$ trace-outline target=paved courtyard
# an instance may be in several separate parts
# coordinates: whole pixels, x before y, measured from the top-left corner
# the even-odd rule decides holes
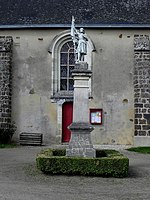
[[[18,147],[11,149],[0,149],[0,200],[92,200],[150,200],[150,155],[145,155],[127,151],[122,149],[123,150],[119,150],[128,157],[130,161],[129,177],[125,178],[108,178],[94,177],[72,176],[55,176],[45,175],[36,169],[35,161],[36,155],[41,149],[46,147]]]

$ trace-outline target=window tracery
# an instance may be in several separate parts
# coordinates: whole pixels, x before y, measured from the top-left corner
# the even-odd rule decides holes
[[[60,91],[68,91],[73,90],[73,86],[74,82],[72,77],[71,76],[72,70],[74,69],[75,61],[74,50],[73,43],[74,42],[70,41],[66,43],[62,46],[60,53]]]

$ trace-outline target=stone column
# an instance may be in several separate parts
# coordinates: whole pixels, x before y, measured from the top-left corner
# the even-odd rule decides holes
[[[13,41],[11,36],[0,36],[0,128],[8,128],[10,123],[11,123],[11,97],[12,83],[11,85],[12,79],[12,68],[11,64],[12,56],[12,49]]]
[[[134,40],[134,67],[134,87],[135,105],[134,103],[135,109],[135,136],[150,136],[150,43],[149,36],[147,35],[135,35]]]
[[[90,134],[93,129],[93,128],[89,123],[89,78],[91,77],[92,73],[88,68],[88,64],[84,62],[80,62],[76,64],[75,63],[75,68],[72,73],[72,75],[74,78],[74,94],[73,115],[73,123],[68,127],[71,131],[71,137],[68,148],[67,148],[66,152],[66,156],[72,156],[77,157],[75,156],[82,157],[95,157],[95,150],[93,147]]]

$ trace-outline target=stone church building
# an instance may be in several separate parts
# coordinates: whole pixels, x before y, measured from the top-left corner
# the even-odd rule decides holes
[[[88,68],[92,71],[92,76],[89,82],[89,114],[89,123],[93,124],[94,130],[91,134],[93,144],[111,144],[138,145],[142,146],[150,145],[150,35],[150,2],[147,0],[134,0],[126,1],[122,0],[118,1],[114,0],[81,0],[54,0],[35,0],[24,0],[4,1],[0,0],[0,126],[3,127],[9,123],[14,122],[18,128],[12,140],[19,142],[20,133],[36,134],[41,133],[43,136],[43,144],[61,144],[68,143],[70,138],[70,131],[66,128],[72,123],[73,103],[73,79],[70,72],[74,69],[74,48],[70,33],[71,19],[73,15],[76,20],[76,28],[83,27],[88,38],[88,52],[85,59],[88,64]]]

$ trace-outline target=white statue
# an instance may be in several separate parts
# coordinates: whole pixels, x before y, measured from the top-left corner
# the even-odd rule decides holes
[[[84,56],[87,55],[87,42],[88,40],[85,34],[85,32],[83,28],[80,28],[79,32],[75,27],[75,22],[74,24],[75,20],[73,16],[72,18],[71,33],[72,39],[74,44],[75,54],[75,62],[85,61],[84,60]]]

